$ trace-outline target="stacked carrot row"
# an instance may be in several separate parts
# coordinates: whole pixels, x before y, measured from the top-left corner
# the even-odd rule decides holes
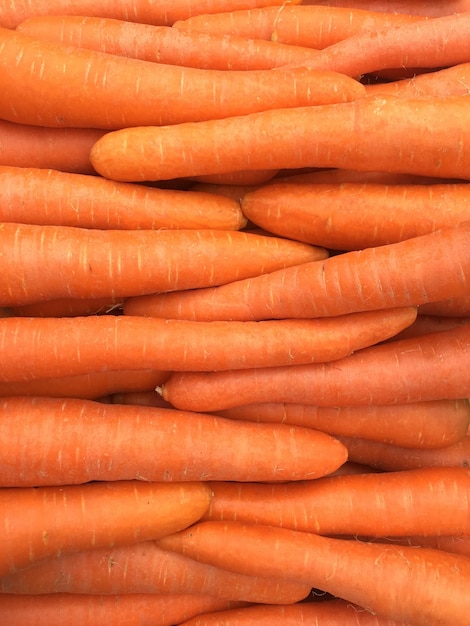
[[[7,2],[0,10],[0,488],[0,613],[6,626],[109,623],[118,626],[191,626],[269,624],[400,626],[467,625],[470,608],[470,194],[470,3],[466,0],[443,3],[351,0],[325,2],[258,0],[178,2],[35,2]]]

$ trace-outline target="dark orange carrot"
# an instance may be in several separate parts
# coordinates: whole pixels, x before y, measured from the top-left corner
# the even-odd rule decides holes
[[[145,625],[160,626],[170,626],[205,612],[244,606],[245,603],[233,602],[199,594],[131,594],[102,596],[85,594],[65,594],[32,595],[0,594],[0,611],[5,622],[10,626],[58,626],[67,623],[80,624],[84,626],[101,626],[106,623],[111,623],[115,626],[141,626]]]
[[[323,477],[316,480],[282,484],[237,483],[219,482],[211,483],[213,495],[210,505],[202,519],[225,521],[231,520],[283,527],[326,535],[341,535],[379,537],[397,537],[416,534],[425,536],[454,535],[470,535],[470,519],[468,513],[468,505],[470,494],[470,469],[461,467],[428,467],[412,470],[350,474]]]
[[[392,243],[420,235],[470,219],[470,203],[468,199],[469,183],[453,184],[399,184],[389,185],[377,183],[309,184],[272,183],[245,195],[241,203],[242,211],[251,222],[277,235],[338,250],[354,250]]]
[[[38,485],[59,485],[97,481],[111,481],[136,478],[146,481],[234,480],[239,481],[302,480],[329,474],[346,462],[346,449],[337,439],[319,431],[282,424],[257,424],[226,419],[211,415],[197,414],[162,408],[109,404],[88,400],[74,399],[12,397],[0,399],[1,423],[0,447],[11,450],[11,441],[21,441],[21,452],[15,456],[2,451],[3,462],[0,468],[0,486],[24,487]],[[44,441],[45,448],[39,446]]]
[[[298,366],[219,372],[174,373],[162,387],[162,396],[174,406],[184,410],[213,411],[258,402],[280,402],[310,404],[321,406],[354,406],[384,404],[395,404],[444,399],[468,398],[468,373],[470,366],[470,325],[460,327],[411,338],[388,342],[361,350],[350,356],[335,362]],[[368,464],[366,460],[350,459]]]
[[[211,491],[205,483],[192,482],[187,484],[169,483],[155,483],[133,480],[129,481],[101,482],[70,486],[65,483],[56,487],[0,488],[0,505],[4,546],[0,558],[0,574],[5,575],[47,557],[87,549],[131,544],[139,541],[152,540],[185,528],[199,519],[207,508],[211,497]]]
[[[467,399],[458,400],[439,400],[424,402],[414,402],[403,404],[360,406],[323,406],[277,403],[269,402],[247,405],[219,411],[219,415],[233,419],[261,422],[284,423],[317,429],[333,435],[361,438],[404,447],[419,448],[438,448],[458,442],[466,435],[470,420],[470,405]]]
[[[228,370],[241,368],[291,366],[295,364],[332,361],[389,338],[413,322],[416,317],[416,307],[405,307],[313,320],[269,320],[261,322],[198,322],[147,317],[103,315],[67,318],[36,318],[12,317],[0,319],[0,345],[6,360],[0,379],[6,382],[75,375],[107,370],[139,370],[143,369],[201,371]],[[62,346],[59,351],[46,346]]]
[[[152,187],[125,183],[117,183],[95,176],[58,171],[54,169],[41,168],[0,166],[0,222],[60,225],[105,229],[208,229],[237,230],[243,228],[247,221],[244,217],[237,202],[214,194]]]
[[[470,4],[469,0],[448,0],[444,3],[429,2],[428,0],[405,0],[401,1],[393,0],[303,0],[303,4],[325,5],[331,7],[340,7],[355,8],[364,10],[381,11],[387,13],[394,12],[431,17],[437,17],[454,13],[460,13],[470,10]]]
[[[228,319],[236,320],[335,316],[354,311],[409,305],[420,305],[447,299],[468,299],[470,280],[470,220],[457,225],[394,243],[331,256],[323,261],[304,264],[214,288],[129,299],[124,306],[124,312],[128,314],[201,320]]]
[[[364,95],[365,89],[359,82],[339,73],[304,68],[294,71],[288,69],[243,71],[199,69],[139,60],[38,39],[10,29],[0,28],[0,88],[3,94],[0,104],[0,116],[11,122],[53,127],[76,127],[116,129],[134,126],[158,125],[203,120],[209,120],[271,109],[348,101]],[[68,88],[62,89],[65,80]]]
[[[88,549],[41,560],[8,576],[0,578],[1,593],[32,594],[65,593],[98,595],[147,593],[156,594],[199,594],[237,601],[278,604],[299,602],[309,595],[310,589],[308,585],[289,581],[241,575],[205,564],[179,554],[159,548],[154,541],[145,541],[125,546]]]
[[[357,541],[353,539],[335,539],[310,533],[271,526],[230,522],[197,522],[191,529],[157,540],[158,544],[206,562],[246,574],[272,576],[281,575],[294,580],[308,582],[311,586],[353,603],[384,617],[435,626],[443,624],[467,625],[470,606],[468,587],[470,579],[470,561],[468,557],[432,549]]]
[[[193,288],[219,284],[267,272],[287,265],[326,258],[326,250],[280,238],[266,237],[243,232],[212,229],[143,230],[93,229],[65,226],[4,223],[0,224],[0,237],[2,285],[0,289],[0,306],[18,305],[63,298],[118,298],[177,289]]]
[[[372,96],[359,98],[353,102],[273,110],[222,119],[160,127],[130,128],[107,133],[93,145],[90,157],[94,166],[103,176],[117,180],[132,181],[161,180],[250,169],[257,170],[313,167],[318,168],[345,168],[363,171],[378,171],[444,178],[470,179],[470,119],[469,96],[406,98],[389,97],[377,98]]]
[[[419,311],[423,314],[465,318],[470,315],[470,295],[466,294],[461,297],[450,297],[440,301],[425,303]]]

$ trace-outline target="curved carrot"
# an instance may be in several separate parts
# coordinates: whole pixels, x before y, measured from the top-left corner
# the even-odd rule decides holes
[[[350,356],[335,362],[310,365],[220,372],[196,372],[174,373],[162,387],[162,396],[174,406],[184,410],[213,411],[258,402],[280,402],[337,406],[392,404],[444,399],[468,398],[468,373],[470,365],[470,324],[444,331],[435,332],[417,337],[388,342],[361,350]],[[350,459],[362,463],[368,463],[357,459]]]
[[[247,524],[232,522],[205,521],[196,523],[191,529],[157,540],[158,545],[183,553],[196,559],[246,574],[272,576],[281,574],[293,580],[308,582],[311,586],[358,605],[385,618],[421,623],[433,626],[444,624],[467,625],[470,606],[468,587],[470,579],[470,559],[465,556],[447,553],[433,549],[364,542],[351,539],[335,539],[305,532],[258,524]]]
[[[236,320],[334,316],[360,310],[369,310],[408,305],[422,305],[447,299],[468,301],[470,278],[470,220],[457,225],[394,243],[331,256],[324,261],[302,264],[246,280],[237,281],[214,288],[161,295],[155,294],[128,300],[124,306],[124,312],[129,314],[201,320],[228,319]]]
[[[346,449],[337,439],[319,431],[280,424],[258,424],[230,420],[211,415],[188,413],[165,408],[127,406],[75,399],[13,397],[0,399],[1,423],[0,447],[11,450],[11,441],[22,440],[21,453],[15,456],[2,452],[3,463],[0,468],[0,485],[16,487],[39,485],[63,485],[97,481],[115,481],[137,477],[144,481],[179,481],[210,480],[265,481],[309,479],[330,473],[346,462]],[[46,446],[39,454],[39,442],[44,442]]]
[[[470,179],[470,116],[469,95],[438,98],[361,97],[352,102],[272,110],[220,119],[162,127],[128,128],[108,133],[94,144],[89,158],[100,175],[117,180],[132,181],[162,180],[246,169],[338,168],[406,174],[443,178]]]
[[[186,484],[132,481],[96,482],[83,485],[68,485],[64,482],[61,486],[0,489],[0,506],[4,544],[0,559],[0,572],[3,576],[46,557],[87,549],[131,544],[140,541],[151,540],[187,527],[199,519],[208,506],[211,496],[210,488],[204,483],[193,482]]]
[[[93,229],[65,226],[4,223],[0,224],[0,237],[2,284],[0,288],[0,306],[12,306],[62,298],[119,298],[171,290],[194,288],[213,285],[263,273],[290,264],[325,258],[327,254],[326,250],[280,238],[267,237],[243,232],[212,229],[141,230]]]
[[[113,129],[215,119],[271,109],[348,101],[364,95],[365,89],[360,83],[342,74],[309,69],[304,67],[294,71],[288,69],[241,71],[200,69],[145,61],[56,43],[31,37],[18,31],[0,28],[0,87],[5,95],[0,102],[0,117],[12,122],[53,127],[79,127]],[[62,89],[65,80],[68,88]]]
[[[299,602],[310,594],[310,586],[289,581],[242,575],[205,564],[176,553],[159,548],[154,541],[145,541],[129,545],[110,548],[96,548],[44,559],[0,579],[1,593],[34,594],[64,593],[101,595],[146,593],[151,594],[197,594],[237,601],[278,604]]]
[[[365,473],[322,477],[316,480],[274,485],[251,483],[238,484],[221,482],[211,483],[213,495],[210,505],[201,519],[225,521],[230,520],[276,526],[326,535],[343,535],[377,537],[398,537],[415,534],[425,536],[454,535],[470,535],[470,519],[468,513],[468,502],[470,494],[470,469],[460,467],[427,467],[412,470]]]

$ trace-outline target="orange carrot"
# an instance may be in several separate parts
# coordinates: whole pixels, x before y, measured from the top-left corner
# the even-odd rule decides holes
[[[469,183],[453,184],[405,184],[388,185],[377,183],[351,183],[339,184],[296,184],[282,183],[266,185],[244,196],[241,205],[243,213],[253,223],[277,235],[339,250],[354,250],[397,242],[470,219],[470,204],[468,200]]]
[[[101,175],[117,180],[138,181],[162,180],[251,169],[255,170],[314,167],[319,168],[345,168],[363,171],[378,171],[445,178],[470,179],[470,111],[468,95],[438,98],[361,97],[352,102],[272,110],[221,119],[159,127],[129,128],[107,133],[96,142],[90,153],[92,164]]]
[[[333,472],[346,461],[346,449],[337,439],[319,431],[281,424],[257,424],[226,419],[211,415],[188,413],[170,409],[106,404],[90,400],[47,398],[12,397],[0,399],[1,423],[0,447],[10,449],[12,441],[21,441],[21,453],[15,456],[2,453],[3,462],[0,468],[0,485],[15,487],[74,484],[95,481],[112,481],[138,477],[143,481],[163,481],[228,480],[245,481],[300,480],[317,477]]]
[[[454,13],[460,13],[470,10],[470,4],[469,0],[448,0],[444,3],[429,2],[428,0],[406,0],[402,1],[392,0],[303,0],[303,4],[326,5],[330,7],[340,7],[355,8],[364,10],[379,11],[388,13],[395,12],[432,17],[437,17]]]
[[[2,285],[0,289],[0,306],[13,306],[60,298],[118,298],[177,289],[186,289],[219,284],[258,274],[289,265],[325,258],[327,254],[325,250],[280,238],[266,237],[243,232],[212,229],[152,230],[102,230],[64,226],[5,223],[0,223],[0,237]]]
[[[459,467],[427,467],[413,470],[351,474],[328,476],[315,480],[281,484],[238,483],[218,482],[210,483],[213,495],[210,505],[202,519],[225,521],[233,520],[281,527],[327,535],[343,535],[377,537],[397,537],[416,534],[425,536],[454,535],[470,535],[470,519],[468,513],[468,505],[470,493],[470,469]]]
[[[106,132],[98,129],[76,128],[49,128],[38,126],[32,126],[0,120],[0,133],[1,139],[0,166],[47,168],[63,171],[88,175],[96,173],[90,161],[90,151],[94,143]]]
[[[38,39],[16,31],[0,28],[0,86],[3,96],[0,102],[0,117],[12,122],[54,127],[79,127],[112,129],[213,119],[271,109],[348,101],[364,95],[365,89],[359,82],[342,74],[309,69],[302,67],[295,71],[286,69],[242,71],[201,69],[144,61]],[[63,89],[64,80],[68,89]]]
[[[117,183],[95,176],[72,173],[42,168],[0,166],[0,222],[61,225],[106,229],[160,229],[165,228],[238,230],[245,226],[246,222],[236,201],[213,194],[151,187],[126,183]]]
[[[283,576],[294,580],[308,582],[311,586],[358,605],[385,618],[436,626],[440,624],[467,625],[470,606],[468,587],[470,579],[470,559],[465,556],[447,553],[439,550],[387,544],[362,542],[351,539],[335,539],[304,532],[264,525],[206,521],[196,523],[192,528],[158,540],[158,545],[177,551],[202,561],[250,575]]]
[[[335,362],[297,366],[218,372],[184,372],[172,374],[161,390],[164,398],[174,406],[184,410],[213,411],[258,402],[281,402],[307,404],[322,406],[354,406],[403,403],[444,399],[468,398],[468,373],[470,366],[470,326],[466,325],[448,330],[411,338],[388,342],[361,350],[350,356]],[[358,462],[369,464],[366,460],[350,459]]]
[[[159,548],[154,541],[146,541],[124,546],[87,550],[44,559],[0,579],[1,593],[32,594],[65,593],[98,595],[147,593],[158,594],[200,594],[229,600],[278,604],[299,602],[309,595],[310,587],[305,584],[293,583],[289,581],[241,575],[205,564],[176,553]]]
[[[414,402],[403,404],[359,406],[320,406],[267,402],[242,406],[220,411],[216,413],[226,418],[261,422],[284,423],[321,430],[335,436],[340,435],[371,440],[394,445],[415,448],[438,448],[458,442],[465,436],[470,422],[470,405],[467,399],[459,400],[439,400],[424,402]]]
[[[309,262],[246,280],[237,281],[214,288],[129,299],[124,305],[124,312],[129,315],[143,315],[200,320],[228,319],[237,320],[334,316],[367,309],[371,310],[397,306],[418,305],[448,299],[468,299],[470,280],[470,220],[457,225],[394,243],[331,256],[323,261]]]
[[[0,374],[0,379],[6,382],[75,375],[107,370],[141,370],[146,369],[192,371],[232,370],[241,368],[291,366],[297,364],[325,362],[343,358],[357,350],[389,338],[411,323],[416,317],[416,307],[405,307],[313,320],[269,320],[262,322],[198,322],[134,316],[91,316],[68,318],[33,318],[13,317],[0,319],[0,343],[6,362]],[[61,351],[51,349],[51,356],[46,360],[43,353],[50,354],[46,345],[61,346]]]
[[[206,69],[231,70],[247,70],[268,69],[285,65],[307,63],[315,52],[312,48],[244,37],[238,37],[231,34],[218,34],[173,28],[169,26],[156,26],[129,21],[106,18],[72,16],[68,15],[58,16],[47,15],[27,19],[18,26],[16,30],[31,36],[70,45],[154,62]]]
[[[244,603],[229,602],[216,598],[199,594],[132,594],[103,596],[83,594],[65,594],[30,595],[0,594],[0,611],[5,622],[10,626],[61,626],[65,623],[78,624],[85,626],[101,626],[107,622],[116,626],[174,626],[174,624],[208,611],[222,610],[244,605]]]
[[[131,544],[140,541],[155,539],[185,528],[199,519],[208,506],[212,494],[206,483],[155,483],[130,480],[132,481],[101,482],[70,486],[65,483],[57,487],[41,487],[0,489],[0,505],[4,546],[0,558],[0,574],[5,575],[44,558],[64,553],[87,549]]]

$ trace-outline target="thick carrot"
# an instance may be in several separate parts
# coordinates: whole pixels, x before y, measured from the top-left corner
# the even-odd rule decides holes
[[[210,505],[202,519],[225,521],[231,520],[283,527],[326,535],[343,535],[377,537],[399,537],[409,535],[435,536],[446,535],[470,535],[470,520],[468,506],[470,495],[470,469],[459,467],[427,467],[413,470],[350,474],[323,477],[316,480],[282,484],[237,483],[219,482],[211,483],[213,495]]]
[[[468,557],[432,549],[363,542],[350,539],[335,539],[305,532],[258,524],[246,524],[235,522],[197,522],[188,530],[157,540],[158,545],[177,551],[202,561],[250,575],[283,576],[294,580],[308,582],[311,586],[358,605],[383,617],[434,626],[440,624],[467,625],[470,606],[468,587],[470,579],[470,561]]]
[[[338,250],[354,250],[397,242],[470,219],[469,183],[423,185],[417,184],[401,184],[389,185],[377,183],[350,183],[339,184],[296,184],[282,183],[266,185],[244,196],[241,203],[242,211],[251,222],[277,235]]]
[[[407,307],[361,313],[315,320],[268,320],[261,322],[198,322],[134,316],[91,316],[68,318],[33,318],[13,317],[0,319],[0,345],[6,360],[0,376],[0,380],[7,382],[83,374],[94,371],[154,369],[158,371],[206,371],[261,367],[293,366],[300,363],[325,362],[343,358],[357,350],[389,338],[413,322],[416,317],[416,307]],[[60,351],[46,346],[61,346]]]
[[[273,110],[222,119],[160,127],[130,128],[107,133],[96,142],[89,157],[97,171],[107,178],[128,181],[160,180],[249,169],[258,170],[269,168],[345,168],[363,171],[378,171],[445,178],[470,179],[470,117],[469,96],[406,98],[389,97],[377,98],[372,96],[359,98],[353,102]]]
[[[146,481],[234,480],[239,481],[304,480],[330,473],[346,462],[346,449],[337,439],[319,431],[282,424],[257,424],[226,419],[211,415],[187,413],[170,409],[106,404],[92,400],[14,397],[0,399],[1,421],[1,448],[11,449],[11,441],[21,441],[21,453],[14,455],[2,453],[4,460],[0,469],[0,485],[16,487],[39,485],[59,485],[99,481],[111,481],[136,478]]]
[[[359,82],[341,74],[309,69],[302,67],[295,71],[286,69],[242,71],[202,69],[150,62],[87,49],[64,45],[31,37],[18,31],[0,28],[0,86],[3,96],[0,102],[0,117],[12,122],[52,127],[87,127],[113,130],[130,126],[145,126],[214,119],[283,107],[308,106],[333,102],[345,102],[363,95],[366,89]],[[64,80],[68,89],[63,89]]]
[[[8,576],[0,578],[1,593],[32,594],[65,593],[98,595],[147,593],[158,594],[199,594],[237,601],[278,604],[299,602],[311,593],[308,585],[289,581],[242,575],[202,563],[188,557],[158,547],[153,540],[130,545],[81,551],[41,560]]]
[[[76,128],[50,128],[26,125],[0,120],[0,133],[1,139],[0,166],[46,168],[50,168],[61,171],[88,175],[96,173],[90,161],[90,151],[94,143],[106,132],[98,129]]]
[[[31,36],[70,45],[154,62],[206,69],[229,70],[251,70],[275,68],[283,65],[307,63],[315,52],[312,48],[244,37],[238,37],[231,34],[218,34],[173,28],[169,26],[155,26],[116,19],[73,16],[68,15],[60,16],[46,16],[28,18],[15,29]]]
[[[78,624],[85,626],[101,626],[107,623],[117,626],[171,626],[205,612],[232,608],[245,605],[198,594],[132,594],[103,596],[83,594],[65,594],[30,595],[0,594],[0,611],[5,624],[9,626],[61,626],[65,623]]]
[[[242,280],[214,288],[129,299],[124,305],[124,312],[128,314],[203,320],[228,319],[237,320],[334,316],[367,309],[371,310],[397,306],[417,305],[450,299],[468,299],[470,280],[470,220],[454,226],[390,244],[334,255],[323,261],[303,264],[246,280]]]
[[[384,443],[414,448],[438,448],[458,442],[466,435],[470,421],[470,403],[465,399],[458,400],[439,400],[424,402],[414,402],[403,404],[359,406],[328,406],[320,407],[312,405],[290,404],[269,402],[247,405],[219,411],[219,415],[233,419],[261,422],[284,423],[317,429],[335,436],[339,435],[367,439]]]
[[[0,224],[0,237],[2,285],[0,289],[0,302],[2,306],[13,306],[60,298],[119,298],[171,290],[193,288],[219,284],[250,276],[255,276],[287,265],[326,258],[326,250],[281,238],[268,237],[241,232],[212,229],[143,230],[93,229],[65,226],[4,223]]]
[[[85,228],[114,229],[206,229],[237,230],[243,228],[247,221],[241,212],[239,202],[208,193],[159,188],[126,183],[118,183],[95,176],[58,171],[54,169],[0,166],[0,221],[5,222],[77,226]]]
[[[186,484],[170,483],[155,483],[133,480],[129,481],[98,482],[81,485],[69,485],[65,483],[56,487],[6,488],[0,490],[0,505],[4,546],[0,556],[0,571],[3,576],[46,557],[87,549],[131,544],[139,541],[152,540],[185,528],[199,519],[208,506],[211,496],[210,490],[205,483],[191,482]]]
[[[174,406],[184,410],[213,411],[258,402],[280,402],[310,404],[321,406],[355,406],[385,404],[395,404],[444,399],[468,398],[468,373],[470,366],[470,326],[466,325],[445,331],[385,343],[361,350],[350,356],[335,362],[310,365],[220,372],[174,373],[162,387],[162,396]],[[350,459],[367,464],[366,460]]]
[[[400,2],[396,0],[303,0],[303,4],[325,5],[331,7],[341,7],[354,8],[372,11],[381,11],[387,13],[394,12],[431,17],[437,17],[454,13],[461,13],[470,10],[470,4],[469,0],[448,0],[444,3],[429,2],[428,0],[405,0]]]

